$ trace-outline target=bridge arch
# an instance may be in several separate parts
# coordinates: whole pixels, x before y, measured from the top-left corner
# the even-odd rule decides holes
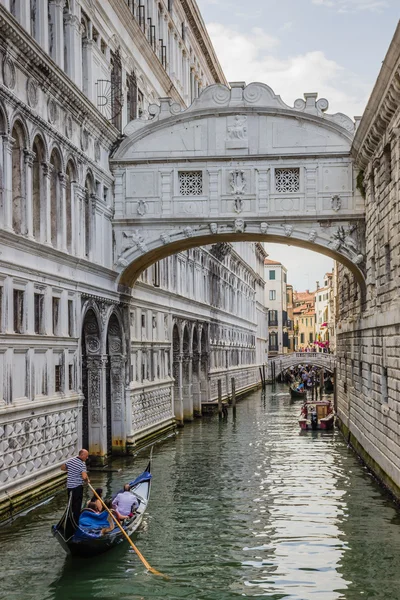
[[[273,357],[268,360],[268,378],[271,379],[274,373],[276,377],[291,367],[294,367],[301,364],[303,365],[307,364],[321,368],[333,374],[336,366],[336,355],[320,352],[293,352],[293,353],[281,356]]]
[[[199,98],[184,112],[168,98],[160,99],[160,105],[151,107],[152,121],[132,121],[124,130],[125,138],[111,160],[116,192],[114,224],[115,242],[115,267],[119,273],[118,282],[123,288],[132,286],[142,271],[155,262],[182,250],[221,242],[258,241],[288,244],[313,250],[338,260],[352,271],[364,294],[365,280],[364,201],[357,189],[350,151],[355,124],[343,114],[327,114],[328,102],[324,99],[317,100],[317,94],[306,94],[290,108],[265,84],[232,83],[230,88],[218,84],[205,89]]]

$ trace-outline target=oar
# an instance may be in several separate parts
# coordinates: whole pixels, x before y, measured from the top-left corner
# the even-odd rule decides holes
[[[90,483],[88,483],[88,487],[90,488],[93,493],[101,503],[104,508],[112,518],[115,523],[119,528],[135,552],[145,567],[149,571],[155,575],[163,577],[165,579],[169,579],[169,577],[161,573],[152,567],[151,566],[137,548],[123,528],[118,520],[112,513],[105,504],[101,497],[97,494],[96,490],[92,487]]]

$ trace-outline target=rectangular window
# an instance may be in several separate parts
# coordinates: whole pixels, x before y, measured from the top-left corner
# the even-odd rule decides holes
[[[14,324],[14,333],[23,333],[24,329],[24,290],[13,290],[13,304],[14,312],[13,316]]]
[[[43,334],[44,329],[43,324],[43,317],[44,299],[44,295],[41,293],[34,293],[34,330],[35,334]]]
[[[68,300],[68,335],[73,338],[74,332],[74,305],[73,300]]]
[[[157,262],[153,264],[153,283],[154,287],[160,287],[160,264],[161,263]]]
[[[386,243],[384,247],[385,251],[385,260],[386,276],[386,280],[389,282],[391,278],[391,256],[390,245]]]
[[[73,390],[74,388],[74,378],[73,365],[69,365],[68,369],[69,381],[69,390]]]
[[[269,325],[278,325],[278,311],[274,310],[270,310],[268,314],[269,321]]]
[[[141,319],[142,328],[145,328],[146,326],[146,315],[143,313],[142,312]]]
[[[283,279],[284,283],[287,283],[287,275],[285,272],[283,275]]]
[[[55,392],[60,392],[61,390],[61,367],[60,365],[56,365],[55,368]]]
[[[311,342],[311,344],[314,340],[314,336],[313,332],[310,332],[309,335],[309,342]]]
[[[283,193],[300,192],[300,168],[279,168],[275,170],[275,188],[276,192]]]
[[[104,186],[103,187],[103,200],[107,205],[108,201],[108,188]]]
[[[270,290],[269,293],[269,300],[276,300],[276,291],[274,290]]]
[[[52,297],[52,319],[53,331],[53,335],[58,335],[59,333],[59,314],[60,302],[60,298],[56,297]]]
[[[319,302],[323,301],[322,300],[322,295],[319,295]]]
[[[276,274],[275,270],[270,270],[269,273],[269,280],[275,280],[276,276]]]
[[[305,339],[305,335],[306,334],[302,333],[300,335],[300,343],[303,344],[304,344]]]
[[[384,403],[388,403],[388,375],[387,368],[383,367],[382,370],[381,380],[381,384],[382,402]]]
[[[187,171],[178,173],[179,185],[179,192],[181,196],[200,196],[203,194],[203,190],[202,171]]]

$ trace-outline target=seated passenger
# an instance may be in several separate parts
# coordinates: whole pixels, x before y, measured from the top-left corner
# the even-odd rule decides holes
[[[100,512],[104,509],[103,508],[101,501],[94,495],[93,495],[89,502],[88,500],[87,506],[88,508],[90,503],[95,503],[97,507],[98,512]],[[103,492],[102,488],[96,488],[95,490],[98,495],[98,496],[102,497]]]
[[[113,508],[118,511],[119,515],[128,515],[130,518],[133,514],[137,509],[139,505],[139,502],[137,498],[130,490],[130,485],[125,483],[123,492],[118,493],[113,502]]]
[[[92,511],[96,513],[99,513],[100,511],[96,502],[92,501],[89,501],[87,505],[87,509]]]

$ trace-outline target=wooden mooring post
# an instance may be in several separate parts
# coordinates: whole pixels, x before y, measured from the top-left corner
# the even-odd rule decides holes
[[[236,407],[236,394],[235,383],[235,379],[233,376],[231,379],[231,390],[232,398],[231,396],[232,407],[235,411]]]
[[[218,410],[219,418],[222,419],[222,384],[221,379],[218,379],[217,383],[218,389]]]

